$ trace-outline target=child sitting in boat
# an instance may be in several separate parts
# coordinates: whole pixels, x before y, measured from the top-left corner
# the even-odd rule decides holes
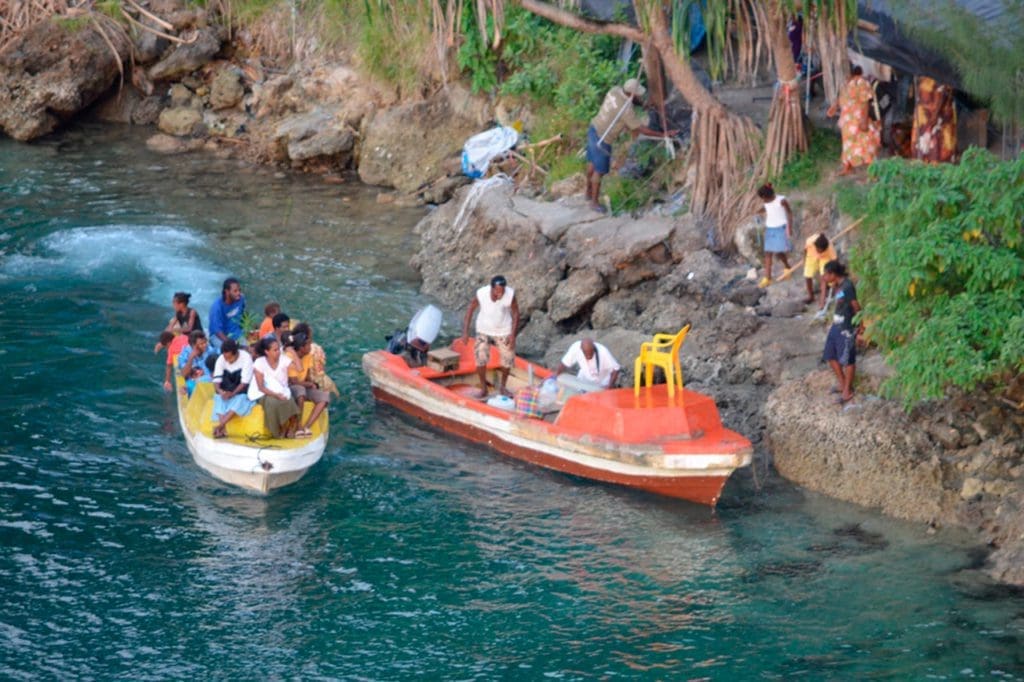
[[[258,330],[258,339],[261,339],[273,333],[274,329],[273,318],[282,311],[279,303],[275,302],[269,302],[264,309],[265,316]]]
[[[189,344],[184,347],[178,357],[179,368],[182,375],[186,380],[186,390],[190,397],[197,381],[212,381],[212,374],[207,363],[216,359],[217,353],[211,348],[204,332],[200,330],[194,330],[189,336]]]
[[[188,343],[188,339],[187,335],[180,334],[176,335],[174,333],[164,330],[160,335],[157,343],[154,348],[154,353],[158,353],[165,348],[167,349],[167,359],[165,365],[165,375],[163,385],[164,390],[168,392],[172,390],[172,368],[176,365],[177,359],[181,351]]]
[[[247,392],[253,376],[253,360],[247,351],[240,348],[235,340],[229,339],[223,342],[221,355],[217,358],[213,373],[215,392],[212,418],[219,422],[213,431],[214,438],[223,438],[227,436],[226,425],[236,416],[246,416],[251,412],[254,404],[248,397]]]

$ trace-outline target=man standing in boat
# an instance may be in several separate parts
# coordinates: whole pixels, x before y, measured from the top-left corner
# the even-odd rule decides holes
[[[506,384],[509,373],[514,363],[515,351],[515,336],[519,324],[520,312],[513,288],[509,287],[504,276],[499,275],[492,278],[489,286],[485,286],[478,289],[465,314],[462,338],[463,346],[468,340],[469,326],[475,312],[479,309],[475,329],[475,345],[474,352],[478,376],[481,384],[480,397],[484,399],[487,395],[486,367],[490,359],[490,349],[492,345],[498,347],[500,358],[500,378],[499,393],[507,395]]]
[[[617,361],[607,348],[588,337],[575,342],[571,345],[564,355],[555,371],[556,376],[570,371],[575,366],[580,367],[576,377],[601,388],[615,388],[621,368]]]

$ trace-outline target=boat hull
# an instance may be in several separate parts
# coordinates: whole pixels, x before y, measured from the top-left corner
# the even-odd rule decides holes
[[[657,442],[616,442],[585,432],[535,419],[520,417],[454,393],[429,382],[430,371],[403,369],[385,354],[376,357],[371,353],[364,356],[364,370],[370,378],[375,398],[444,431],[487,446],[507,456],[570,475],[713,506],[717,503],[724,485],[735,468],[749,464],[752,451],[748,440],[722,428],[688,439]],[[632,391],[617,389],[616,399],[632,398]],[[663,385],[642,389],[654,393],[666,391]],[[700,398],[707,402],[707,398],[691,393],[691,402],[698,405]],[[547,370],[536,366],[535,370],[539,375]],[[649,395],[640,397],[639,402],[649,401]]]
[[[179,385],[178,406],[179,422],[189,451],[195,463],[202,469],[218,480],[259,494],[265,494],[300,480],[322,457],[329,434],[329,426],[326,409],[317,421],[312,438],[284,440],[279,439],[234,437],[221,439],[212,438],[212,424],[207,417],[213,405],[208,401],[190,408],[189,401],[202,398],[196,393],[191,400],[182,394]],[[199,386],[196,390],[210,392],[208,387]],[[307,413],[313,406],[306,405]]]

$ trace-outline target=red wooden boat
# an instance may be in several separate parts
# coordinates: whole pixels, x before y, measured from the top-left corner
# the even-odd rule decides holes
[[[631,387],[605,390],[570,396],[559,409],[538,419],[490,405],[474,397],[478,387],[471,341],[464,346],[457,340],[451,349],[460,354],[458,368],[442,371],[428,367],[410,368],[403,357],[382,350],[365,353],[362,363],[376,398],[441,429],[491,447],[508,456],[576,476],[714,506],[728,477],[735,469],[751,463],[752,445],[746,438],[723,427],[713,399],[683,388],[670,397],[665,384],[641,388],[637,396]],[[511,392],[528,385],[530,374],[541,380],[551,374],[544,368],[517,357],[507,385]],[[493,349],[487,378],[497,380],[497,351]]]

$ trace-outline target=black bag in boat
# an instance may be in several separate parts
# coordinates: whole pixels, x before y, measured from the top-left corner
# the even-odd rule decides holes
[[[220,390],[227,391],[234,391],[241,383],[241,378],[242,370],[239,369],[234,371],[224,371],[220,384]]]

